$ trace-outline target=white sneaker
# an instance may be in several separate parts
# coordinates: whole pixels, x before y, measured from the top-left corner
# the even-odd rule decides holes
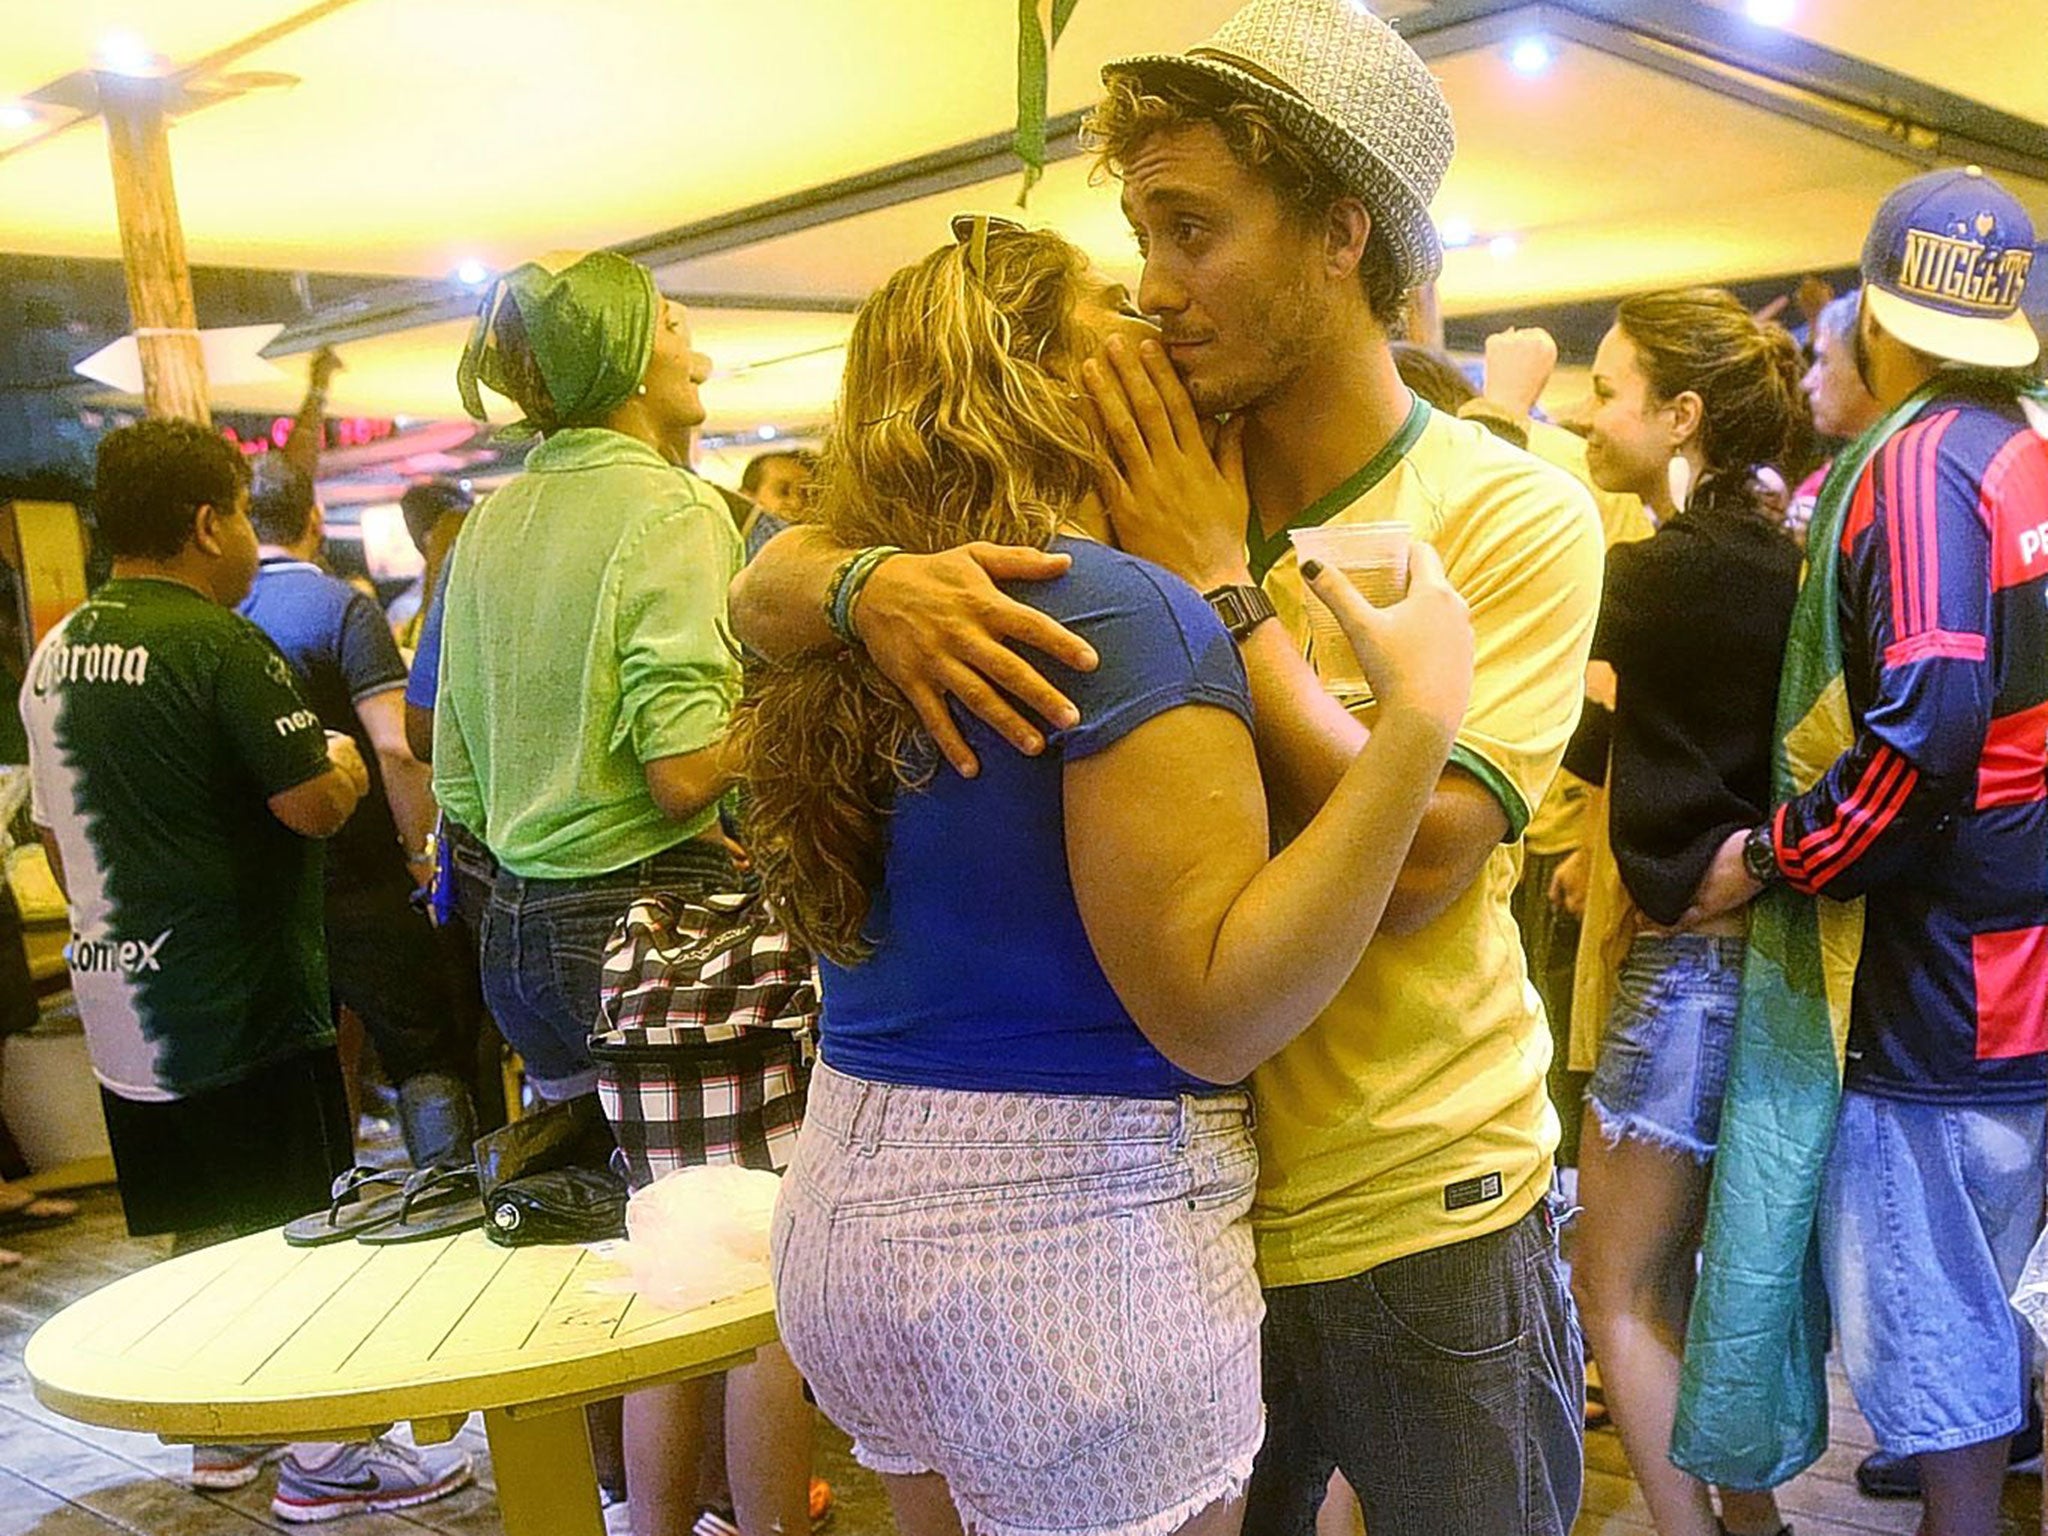
[[[450,1495],[470,1482],[473,1468],[469,1453],[453,1446],[415,1449],[385,1437],[344,1446],[327,1463],[309,1469],[291,1454],[281,1464],[272,1513],[291,1523],[317,1523],[353,1514],[396,1510],[424,1504]]]

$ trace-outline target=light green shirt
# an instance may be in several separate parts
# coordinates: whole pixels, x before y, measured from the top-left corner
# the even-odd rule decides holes
[[[722,737],[741,685],[738,651],[727,629],[727,587],[741,565],[741,545],[723,503],[707,485],[636,440],[602,428],[561,429],[529,452],[525,472],[494,493],[469,517],[451,556],[435,719],[434,788],[446,814],[479,837],[511,872],[532,878],[584,878],[625,868],[700,832],[716,818],[715,804],[685,823],[665,817],[648,792],[643,763],[702,750]]]

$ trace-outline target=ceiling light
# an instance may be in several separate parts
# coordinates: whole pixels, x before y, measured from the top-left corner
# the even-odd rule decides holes
[[[1489,254],[1497,261],[1505,261],[1513,259],[1519,252],[1519,241],[1515,236],[1508,234],[1494,236],[1488,243]]]
[[[1526,76],[1539,75],[1548,69],[1554,57],[1550,44],[1542,37],[1529,37],[1516,42],[1509,57],[1511,65],[1517,72]]]
[[[762,441],[773,441],[778,435],[778,431],[774,426],[765,424],[756,428],[756,436]]]
[[[0,129],[11,130],[22,130],[30,127],[36,122],[36,114],[26,106],[18,103],[0,104]]]
[[[1792,21],[1796,7],[1793,0],[1747,0],[1746,11],[1750,19],[1757,24],[1782,28]]]
[[[475,258],[462,261],[456,270],[457,281],[470,288],[481,287],[491,279],[491,269]]]
[[[1448,249],[1462,248],[1471,245],[1475,237],[1475,232],[1470,222],[1462,219],[1453,219],[1442,222],[1439,226],[1439,234],[1442,245]]]
[[[99,68],[111,73],[130,76],[148,76],[156,71],[157,57],[137,34],[130,32],[114,32],[102,38],[97,57]]]

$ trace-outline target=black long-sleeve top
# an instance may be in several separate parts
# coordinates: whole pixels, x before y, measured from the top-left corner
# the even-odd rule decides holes
[[[1801,568],[1800,552],[1777,528],[1740,505],[1723,504],[1704,487],[1694,505],[1646,541],[1616,545],[1607,554],[1606,586],[1591,655],[1612,665],[1618,678],[1613,716],[1591,706],[1567,757],[1567,767],[1596,783],[1608,777],[1606,748],[1611,738],[1610,839],[1624,884],[1643,911],[1656,922],[1673,923],[1685,912],[1718,846],[1730,833],[1765,821],[1770,808],[1770,768],[1779,680]]]

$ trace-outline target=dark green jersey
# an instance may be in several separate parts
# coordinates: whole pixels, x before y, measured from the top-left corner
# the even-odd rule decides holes
[[[268,797],[317,777],[328,767],[324,733],[281,654],[255,626],[190,588],[163,579],[110,581],[46,637],[32,660],[20,703],[30,742],[34,819],[56,835],[69,892],[72,935],[67,957],[95,1071],[108,1089],[125,1098],[162,1101],[214,1087],[332,1038],[323,944],[320,845],[292,833],[269,811]]]

